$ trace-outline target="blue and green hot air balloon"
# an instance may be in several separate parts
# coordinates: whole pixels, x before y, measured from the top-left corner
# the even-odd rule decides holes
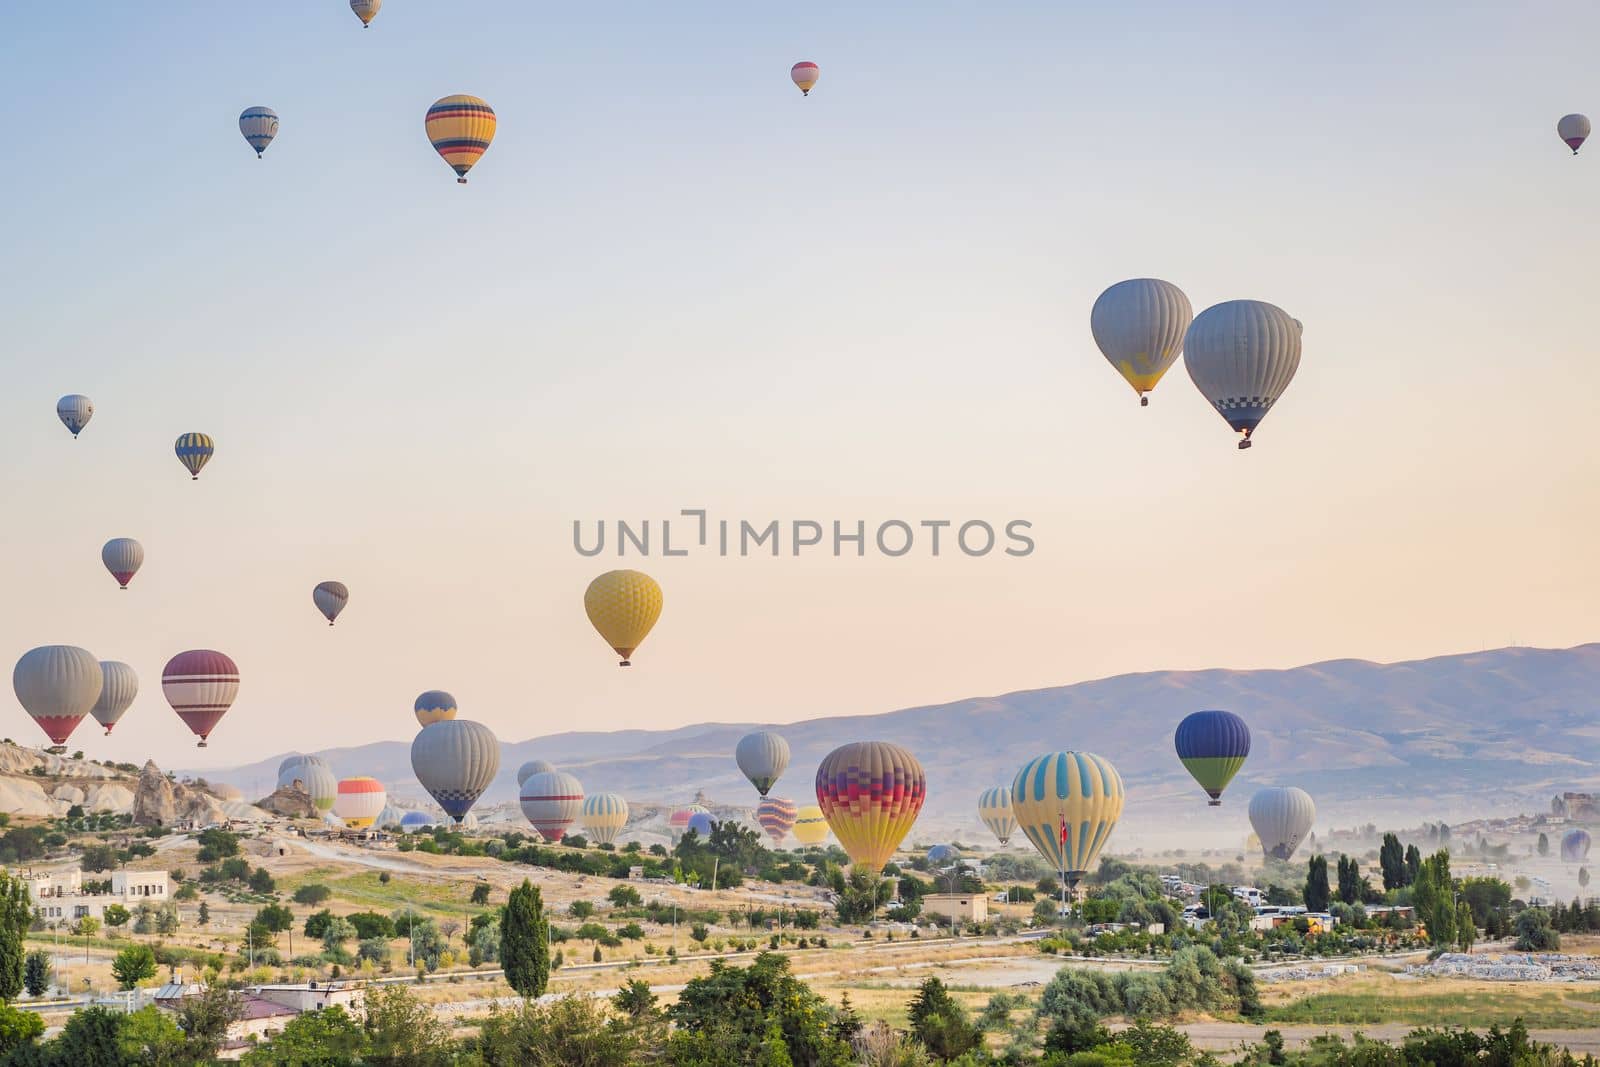
[[[1181,762],[1210,797],[1210,806],[1220,806],[1222,792],[1242,766],[1250,751],[1250,733],[1247,725],[1238,715],[1222,710],[1203,710],[1187,716],[1178,726],[1175,735],[1175,747]]]

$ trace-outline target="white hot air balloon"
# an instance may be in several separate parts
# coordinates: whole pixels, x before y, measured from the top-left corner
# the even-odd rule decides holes
[[[765,797],[790,763],[790,748],[787,741],[779,734],[769,731],[757,731],[742,737],[736,747],[736,761],[741,771],[757,789],[761,796]]]
[[[1252,434],[1291,382],[1300,364],[1302,325],[1280,308],[1262,301],[1238,300],[1215,305],[1198,315],[1190,326],[1184,344],[1184,363],[1197,388],[1234,430],[1243,434],[1239,449],[1250,448]]]
[[[558,771],[548,771],[533,775],[522,784],[520,791],[520,806],[524,815],[546,841],[556,845],[581,816],[584,799],[583,789],[578,779],[570,774]]]
[[[260,159],[279,131],[279,116],[270,108],[263,106],[251,106],[241,113],[239,120],[239,130]]]
[[[1194,316],[1189,300],[1177,286],[1158,279],[1140,278],[1119,282],[1101,293],[1091,311],[1091,331],[1097,345],[1107,360],[1139,395],[1141,406],[1148,406],[1147,393],[1153,389],[1182,351],[1185,334]]]
[[[411,761],[416,778],[458,825],[499,771],[500,745],[492,731],[481,723],[462,719],[449,719],[426,726],[416,735],[411,747]]]
[[[536,774],[552,772],[558,769],[551,763],[540,758],[523,763],[519,768],[516,777],[519,788],[526,780]]]
[[[130,582],[142,565],[144,558],[144,550],[139,542],[131,538],[119,537],[106,542],[102,549],[101,556],[103,564],[118,582],[121,589],[126,590]]]
[[[91,420],[95,409],[90,398],[81,394],[68,394],[58,400],[56,410],[59,418],[72,434],[75,439]]]
[[[997,786],[984,791],[979,797],[978,808],[980,818],[1002,845],[1007,844],[1012,833],[1016,830],[1018,823],[1011,806],[1011,786]]]
[[[105,734],[110,735],[113,727],[131,705],[138,693],[138,680],[135,670],[129,665],[119,661],[101,661],[102,681],[101,693],[90,711],[96,721],[105,728]]]
[[[363,776],[343,779],[337,783],[337,793],[331,812],[347,828],[354,830],[364,829],[373,826],[387,804],[387,794],[382,784],[375,779]]]
[[[587,796],[583,802],[581,819],[584,830],[591,840],[600,845],[612,844],[626,825],[629,815],[629,809],[626,800],[619,794],[607,792]]]
[[[1310,831],[1315,819],[1315,807],[1311,797],[1303,790],[1293,787],[1270,787],[1259,790],[1252,798],[1249,805],[1249,819],[1267,857],[1285,860],[1290,858]]]
[[[75,646],[54,645],[34,648],[23,655],[14,667],[13,684],[18,701],[52,741],[51,751],[65,751],[65,743],[81,720],[94,708],[103,686],[103,674],[99,661],[88,651]]]
[[[1583,114],[1574,113],[1563,116],[1558,122],[1557,129],[1559,137],[1568,145],[1574,156],[1578,153],[1579,149],[1590,134],[1592,129],[1590,120]]]

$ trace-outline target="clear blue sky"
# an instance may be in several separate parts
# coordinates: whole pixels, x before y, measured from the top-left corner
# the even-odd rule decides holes
[[[1594,636],[1594,240],[1600,215],[1600,154],[1570,159],[1553,132],[1562,112],[1600,109],[1595,5],[1391,5],[958,3],[580,6],[391,0],[366,32],[341,0],[276,4],[13,4],[0,43],[0,117],[9,133],[3,354],[4,654],[61,641],[135,663],[144,691],[115,738],[74,737],[92,755],[193,762],[187,734],[159,697],[160,665],[185,647],[221,647],[241,663],[245,686],[206,758],[233,765],[272,751],[411,736],[411,696],[441,686],[508,740],[560,729],[855,713],[1161,667],[1282,665],[1345,654],[1387,659],[1509,642],[1572,644]],[[668,608],[633,672],[618,672],[580,614],[581,589],[605,565],[571,551],[572,519],[660,517],[696,505],[730,517],[1031,519],[1039,548],[1029,559],[651,560]],[[1176,367],[1144,412],[1091,345],[1087,311],[1101,288],[1138,274],[1176,281],[1197,307],[1248,296],[1278,303],[1306,323],[1303,370],[1247,456]],[[426,144],[421,116],[437,96],[480,94],[499,112],[498,138],[463,189]],[[148,563],[125,595],[98,566],[99,544],[121,534],[144,541]],[[172,438],[190,429],[216,436],[219,455],[195,485],[171,457]],[[280,113],[281,135],[259,162],[235,129],[238,112],[258,103]],[[349,582],[353,602],[337,629],[318,625],[309,588],[330,576]],[[77,443],[53,419],[54,399],[88,392],[99,412]],[[799,58],[821,64],[819,87],[802,100],[786,73]],[[15,708],[5,732],[41,739]]]

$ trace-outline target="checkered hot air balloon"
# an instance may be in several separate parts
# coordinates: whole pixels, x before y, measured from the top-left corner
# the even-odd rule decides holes
[[[451,719],[425,726],[416,736],[411,747],[411,760],[416,778],[446,813],[458,824],[492,782],[499,769],[500,746],[493,732],[481,723],[460,719]]]
[[[493,140],[497,123],[495,112],[486,101],[474,96],[459,94],[441,98],[428,108],[425,120],[426,134],[435,150],[456,173],[458,183],[465,184],[467,174],[483,155]]]
[[[1234,300],[1213,306],[1197,315],[1184,335],[1184,364],[1197,388],[1236,432],[1243,434],[1237,448],[1250,448],[1256,430],[1294,378],[1301,360],[1302,324],[1280,308],[1259,300]]]
[[[240,682],[239,668],[230,657],[218,651],[201,649],[182,652],[172,658],[165,666],[162,677],[163,693],[173,709],[190,729],[200,738],[197,747],[206,747],[209,736],[236,698]]]
[[[660,615],[663,605],[663,595],[660,586],[648,575],[638,571],[624,569],[607,572],[595,578],[586,589],[584,596],[585,611],[591,623],[605,641],[621,658],[620,666],[631,666],[630,656],[650,632]]]
[[[815,783],[817,802],[836,838],[855,864],[875,871],[883,867],[913,825],[926,799],[926,778],[920,762],[906,748],[886,742],[858,742],[835,749],[818,766]]]

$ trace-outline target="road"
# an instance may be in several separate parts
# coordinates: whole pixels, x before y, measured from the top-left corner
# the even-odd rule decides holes
[[[1265,1026],[1241,1023],[1206,1022],[1181,1024],[1177,1028],[1186,1033],[1197,1048],[1210,1051],[1234,1050],[1243,1042],[1258,1043],[1267,1029],[1279,1030],[1289,1048],[1303,1048],[1312,1038],[1326,1034],[1333,1034],[1347,1039],[1358,1033],[1370,1038],[1392,1042],[1400,1040],[1418,1027],[1413,1024],[1376,1024],[1360,1026],[1333,1025],[1283,1024]],[[1577,1030],[1530,1030],[1530,1036],[1536,1041],[1567,1049],[1576,1054],[1600,1053],[1600,1028]]]

